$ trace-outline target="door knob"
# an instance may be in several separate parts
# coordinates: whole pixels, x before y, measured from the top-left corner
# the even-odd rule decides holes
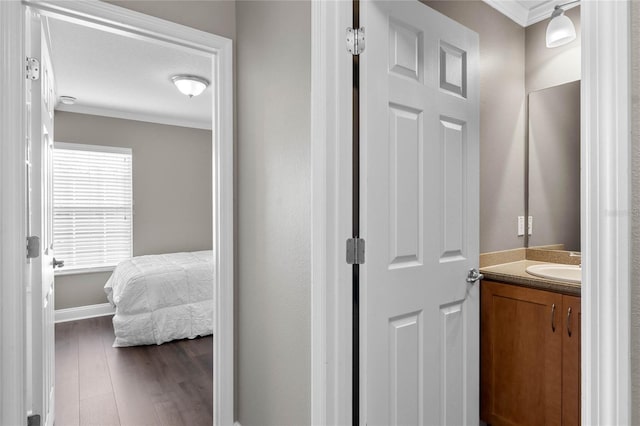
[[[64,260],[61,260],[59,261],[54,258],[53,259],[53,268],[60,267],[64,267]]]
[[[473,268],[471,270],[470,268],[468,275],[466,279],[467,283],[475,284],[478,280],[480,280],[484,279],[484,275],[480,273],[477,269]]]

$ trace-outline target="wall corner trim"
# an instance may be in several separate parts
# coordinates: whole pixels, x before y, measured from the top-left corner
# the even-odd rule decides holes
[[[59,323],[78,320],[110,315],[115,314],[115,307],[108,303],[101,303],[103,304],[98,304],[62,309],[55,310],[55,323]]]

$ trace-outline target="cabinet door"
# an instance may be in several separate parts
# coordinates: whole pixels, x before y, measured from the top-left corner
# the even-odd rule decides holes
[[[555,293],[486,281],[481,283],[481,419],[492,425],[560,425],[562,417],[562,332],[563,322],[561,317],[562,296]]]
[[[562,422],[563,426],[567,426],[580,425],[580,417],[581,365],[580,347],[581,343],[581,297],[563,296],[563,338],[562,346],[563,356],[562,379],[563,383],[562,402]]]

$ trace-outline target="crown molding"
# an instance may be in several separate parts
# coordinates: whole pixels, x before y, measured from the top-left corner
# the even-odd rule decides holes
[[[529,10],[516,1],[504,0],[482,0],[487,4],[512,20],[522,27],[526,27],[528,19],[529,14]]]
[[[60,104],[54,109],[57,111],[69,112],[83,114],[130,120],[175,126],[208,130],[212,130],[211,122],[175,118],[138,112],[125,111],[99,107],[88,106],[79,104],[69,105]]]
[[[550,18],[553,11],[556,5],[562,4],[567,2],[569,0],[561,0],[563,1],[554,0],[539,6],[530,10],[528,15],[527,26],[537,23]],[[580,5],[580,3],[576,3],[562,7],[566,11]]]
[[[482,0],[487,4],[512,20],[522,27],[526,27],[542,21],[550,17],[556,5],[565,3],[569,0],[551,0],[534,8],[530,9],[518,2],[513,0]],[[563,8],[568,10],[579,5],[579,2]]]

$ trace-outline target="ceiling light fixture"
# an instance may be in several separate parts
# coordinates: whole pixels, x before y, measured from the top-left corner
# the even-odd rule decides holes
[[[204,90],[208,87],[209,83],[206,79],[200,77],[189,75],[174,75],[171,79],[179,91],[185,95],[191,97],[200,95]]]
[[[562,7],[579,2],[579,0],[563,3],[565,4],[556,5],[552,13],[550,22],[548,24],[546,32],[546,47],[551,48],[558,47],[566,44],[576,39],[576,32],[575,27],[571,19],[564,15],[565,10]]]
[[[60,100],[61,103],[67,105],[71,105],[75,104],[76,100],[76,98],[71,96],[60,96],[59,100]]]

